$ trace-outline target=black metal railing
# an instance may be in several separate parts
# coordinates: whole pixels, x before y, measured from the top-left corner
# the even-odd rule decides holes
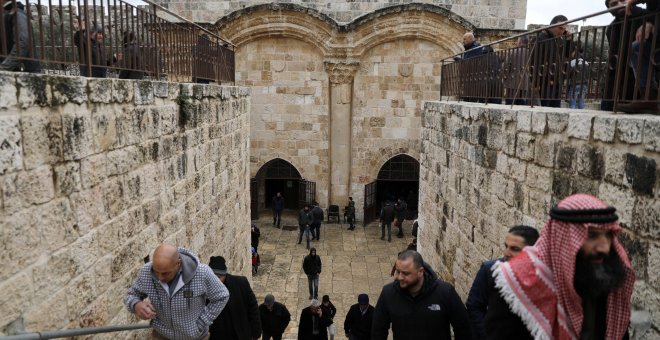
[[[608,111],[645,112],[658,113],[658,80],[660,76],[660,48],[658,30],[660,26],[660,14],[639,9],[633,11],[632,15],[621,16],[608,26],[600,27],[584,27],[578,32],[571,33],[567,29],[569,24],[600,15],[609,15],[610,11],[623,11],[623,5],[611,9],[537,29],[484,45],[473,50],[442,59],[441,94],[443,98],[477,102],[559,107],[566,101],[569,107],[582,108],[586,105]]]
[[[8,336],[0,336],[0,340],[36,340],[60,338],[66,338],[78,336],[125,331],[131,331],[150,328],[150,324],[142,323],[141,324],[125,325],[114,325],[99,327],[95,327],[71,329],[37,332],[24,333]]]
[[[20,1],[6,0],[0,10],[0,70],[55,73],[96,77],[116,77],[128,79],[162,79],[184,82],[192,81],[225,83],[234,81],[234,46],[213,33],[149,1],[130,1],[134,4],[119,0],[31,0],[25,4]]]

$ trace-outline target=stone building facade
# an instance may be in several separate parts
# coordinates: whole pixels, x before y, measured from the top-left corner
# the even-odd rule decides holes
[[[225,255],[231,271],[250,277],[249,227],[249,89],[243,88],[141,81],[4,73],[0,73],[0,255],[3,263],[0,279],[0,336],[16,330],[36,331],[133,323],[137,320],[125,310],[122,301],[138,270],[159,242],[167,242],[186,247],[199,255],[201,261],[207,263],[210,255]],[[119,335],[112,333],[97,338],[114,339]]]
[[[236,45],[236,84],[252,88],[250,173],[256,180],[259,189],[258,210],[268,206],[270,198],[262,174],[273,160],[282,160],[290,164],[301,178],[315,182],[316,199],[322,207],[345,204],[349,195],[357,201],[357,215],[361,219],[366,185],[376,180],[380,169],[392,157],[403,154],[418,160],[422,102],[439,99],[441,58],[462,51],[462,34],[476,28],[469,21],[442,7],[426,4],[393,5],[369,12],[343,25],[323,11],[295,4],[273,3],[240,9],[221,18],[216,24],[219,34]]]
[[[420,186],[421,214],[419,248],[425,258],[465,298],[482,261],[502,256],[502,241],[509,227],[523,223],[540,229],[548,218],[548,211],[560,199],[573,193],[584,192],[598,196],[617,209],[620,224],[624,229],[621,238],[635,268],[637,279],[633,296],[634,309],[650,314],[651,329],[646,334],[647,340],[660,338],[660,148],[660,115],[619,115],[597,112],[540,108],[511,110],[505,106],[432,102],[426,104],[423,117]]]
[[[366,14],[388,7],[412,3],[408,0],[333,0],[329,1],[319,0],[286,0],[282,1],[256,0],[231,1],[219,0],[202,1],[172,0],[159,0],[155,2],[194,22],[209,23],[215,22],[222,17],[253,6],[276,3],[301,5],[316,12],[322,13],[338,23],[349,23]],[[480,28],[511,29],[524,29],[527,4],[527,0],[491,0],[485,1],[463,0],[419,0],[414,3],[431,5],[444,8],[464,18]]]

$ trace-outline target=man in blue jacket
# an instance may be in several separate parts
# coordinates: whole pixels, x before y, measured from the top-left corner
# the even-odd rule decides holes
[[[130,312],[135,313],[138,318],[144,320],[151,320],[152,332],[152,339],[165,339],[192,340],[209,339],[209,327],[213,321],[223,310],[229,299],[229,293],[227,289],[207,265],[200,263],[199,259],[191,252],[183,248],[179,248],[166,244],[160,244],[154,252],[153,261],[144,265],[139,272],[137,278],[129,289],[124,302]]]
[[[505,238],[504,245],[503,258],[490,260],[483,262],[474,280],[466,302],[467,311],[469,315],[472,328],[473,340],[486,339],[484,320],[488,308],[489,292],[493,283],[490,269],[497,260],[504,261],[509,259],[521,252],[524,247],[534,245],[539,237],[538,231],[533,227],[522,225],[518,225],[511,228]]]
[[[420,254],[412,250],[406,250],[399,255],[396,264],[395,281],[384,286],[381,292],[375,308],[372,327],[372,340],[384,340],[388,338],[389,329],[391,324],[394,340],[405,339],[428,340],[452,340],[451,329],[453,329],[455,340],[471,340],[471,332],[467,312],[459,296],[451,285],[438,279],[433,270],[423,260]]]

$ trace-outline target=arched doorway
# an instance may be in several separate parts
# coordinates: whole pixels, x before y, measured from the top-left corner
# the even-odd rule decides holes
[[[272,199],[279,191],[285,199],[285,209],[298,209],[305,204],[311,204],[315,199],[315,183],[303,179],[299,171],[290,163],[282,159],[278,158],[270,161],[263,165],[251,181],[251,211],[252,219],[257,219],[259,210],[264,209],[270,209]]]
[[[377,180],[365,186],[365,216],[364,220],[366,224],[377,219],[380,209],[387,200],[394,201],[401,197],[408,205],[408,209],[412,215],[416,214],[418,204],[419,182],[419,162],[411,156],[402,154],[393,157],[386,162],[381,168],[378,174]]]

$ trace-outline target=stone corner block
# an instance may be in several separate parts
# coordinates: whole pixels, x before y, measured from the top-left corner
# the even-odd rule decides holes
[[[162,81],[154,81],[152,82],[154,91],[154,95],[159,98],[168,98],[169,94],[169,86],[168,82]]]
[[[595,114],[579,113],[570,113],[568,120],[568,126],[567,133],[569,137],[579,139],[585,140],[589,140],[591,135],[592,125]]]

